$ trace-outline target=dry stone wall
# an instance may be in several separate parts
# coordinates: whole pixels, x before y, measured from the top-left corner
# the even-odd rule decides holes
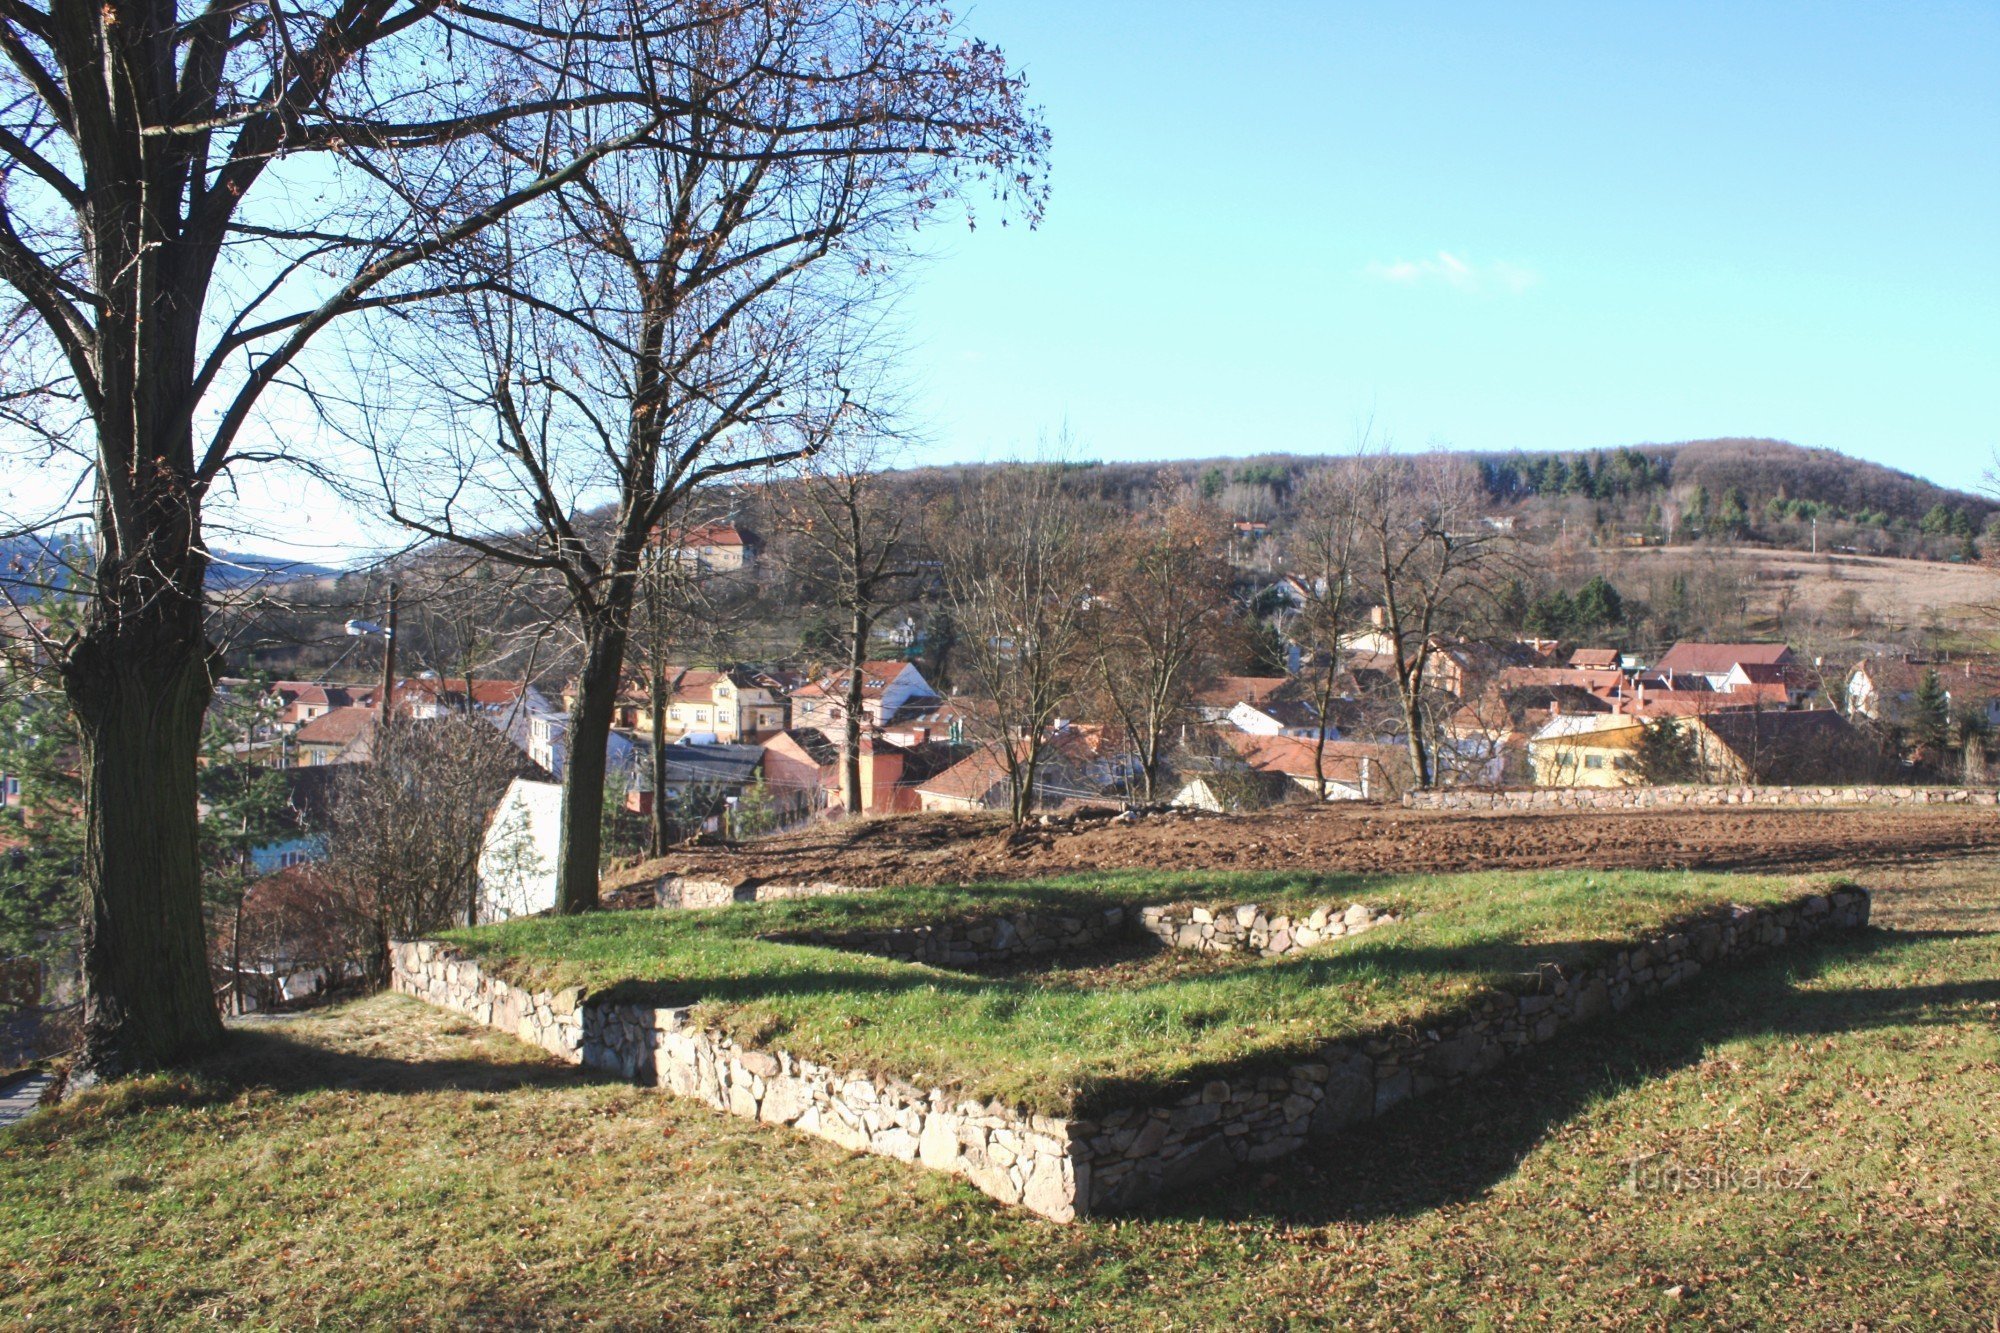
[[[1347,905],[1325,904],[1287,914],[1268,912],[1256,903],[1214,909],[1193,904],[1142,908],[1138,917],[1141,930],[1172,948],[1215,953],[1244,952],[1266,957],[1282,956],[1401,919],[1386,910],[1355,902]]]
[[[1569,972],[1544,967],[1532,993],[1489,992],[1455,1014],[1417,1028],[1397,1028],[1328,1044],[1308,1060],[1278,1069],[1215,1078],[1165,1104],[1117,1111],[1090,1122],[1069,1123],[1078,1161],[1089,1168],[1088,1211],[1115,1210],[1239,1165],[1272,1160],[1302,1148],[1309,1137],[1334,1134],[1345,1125],[1380,1114],[1405,1099],[1479,1075],[1529,1046],[1554,1040],[1562,1031],[1689,981],[1714,964],[1868,921],[1870,899],[1864,890],[1850,889],[1769,908],[1733,907],[1684,924],[1618,952],[1598,966]]]
[[[867,892],[870,888],[825,881],[782,883],[749,878],[734,880],[694,878],[679,875],[666,875],[655,887],[655,902],[658,907],[670,909],[719,907],[741,902],[762,902]]]
[[[392,985],[399,991],[507,1031],[564,1059],[685,1095],[736,1115],[788,1126],[846,1146],[959,1175],[991,1196],[1058,1221],[1122,1208],[1244,1164],[1273,1160],[1415,1096],[1476,1076],[1530,1046],[1555,1040],[1563,1031],[1684,983],[1716,964],[1868,921],[1870,901],[1865,890],[1846,889],[1766,908],[1731,907],[1681,924],[1583,969],[1544,968],[1528,993],[1489,992],[1442,1019],[1331,1042],[1294,1064],[1219,1075],[1153,1104],[1111,1111],[1093,1119],[1047,1117],[752,1047],[694,1023],[688,1010],[590,999],[575,989],[535,993],[485,973],[474,960],[431,940],[392,945]]]
[[[1914,786],[1828,786],[1824,787],[1707,785],[1639,786],[1619,787],[1562,787],[1507,789],[1453,789],[1405,792],[1402,803],[1408,808],[1445,811],[1564,809],[1637,809],[1722,806],[1835,807],[1859,805],[1914,806],[1937,805],[2000,805],[2000,790]]]

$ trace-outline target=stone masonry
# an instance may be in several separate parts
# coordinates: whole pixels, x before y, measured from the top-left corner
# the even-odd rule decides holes
[[[760,902],[868,892],[870,888],[823,881],[784,883],[748,878],[736,880],[706,879],[670,874],[663,877],[655,887],[655,904],[661,908],[710,908],[741,902]]]
[[[1198,1087],[1167,1093],[1157,1103],[1114,1110],[1091,1119],[1048,1117],[796,1058],[786,1052],[751,1049],[691,1021],[689,1010],[593,1000],[575,989],[534,993],[488,975],[472,960],[434,941],[399,942],[391,948],[394,989],[517,1035],[561,1058],[692,1097],[736,1115],[792,1127],[839,1144],[962,1176],[985,1193],[1057,1221],[1122,1208],[1244,1164],[1273,1160],[1414,1096],[1476,1076],[1530,1046],[1554,1040],[1562,1031],[1680,985],[1719,963],[1868,921],[1870,901],[1865,890],[1845,889],[1764,908],[1728,907],[1679,924],[1582,969],[1543,968],[1527,992],[1486,991],[1453,1013],[1417,1027],[1396,1027],[1333,1041],[1291,1064],[1218,1072]]]
[[[1561,787],[1506,789],[1454,789],[1406,792],[1403,797],[1404,807],[1423,810],[1458,811],[1572,809],[1641,809],[1683,807],[1743,806],[1801,807],[1963,805],[2000,805],[2000,790],[1914,786],[1847,786],[1803,787],[1711,785],[1633,786],[1619,787]]]

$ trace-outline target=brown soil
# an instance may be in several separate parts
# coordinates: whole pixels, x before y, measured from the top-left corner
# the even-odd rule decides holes
[[[606,877],[624,901],[645,897],[662,874],[789,883],[827,880],[859,887],[1037,877],[1092,870],[1439,871],[1497,868],[1753,868],[1848,869],[1956,857],[2000,846],[2000,818],[1991,808],[1866,809],[1698,809],[1604,812],[1441,813],[1355,806],[1224,817],[1174,813],[1127,823],[1092,818],[1010,833],[1002,818],[980,815],[915,815],[829,825],[748,845],[693,847]]]

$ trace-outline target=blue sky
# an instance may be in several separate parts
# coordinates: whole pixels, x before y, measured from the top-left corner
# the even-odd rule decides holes
[[[1026,69],[1054,134],[1052,206],[1040,230],[982,228],[944,239],[905,300],[916,423],[931,439],[912,462],[1019,454],[1066,423],[1082,457],[1130,459],[1346,449],[1366,419],[1403,447],[1574,448],[1721,435],[1766,435],[1835,448],[1970,488],[2000,445],[2000,4],[1211,4],[979,0],[964,22]]]

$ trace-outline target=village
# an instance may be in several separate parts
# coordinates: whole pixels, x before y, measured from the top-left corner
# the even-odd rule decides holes
[[[2000,13],[1989,6],[1058,5],[1046,0],[0,0],[0,1329],[638,1329],[1999,1329],[2000,457],[1995,421]]]

